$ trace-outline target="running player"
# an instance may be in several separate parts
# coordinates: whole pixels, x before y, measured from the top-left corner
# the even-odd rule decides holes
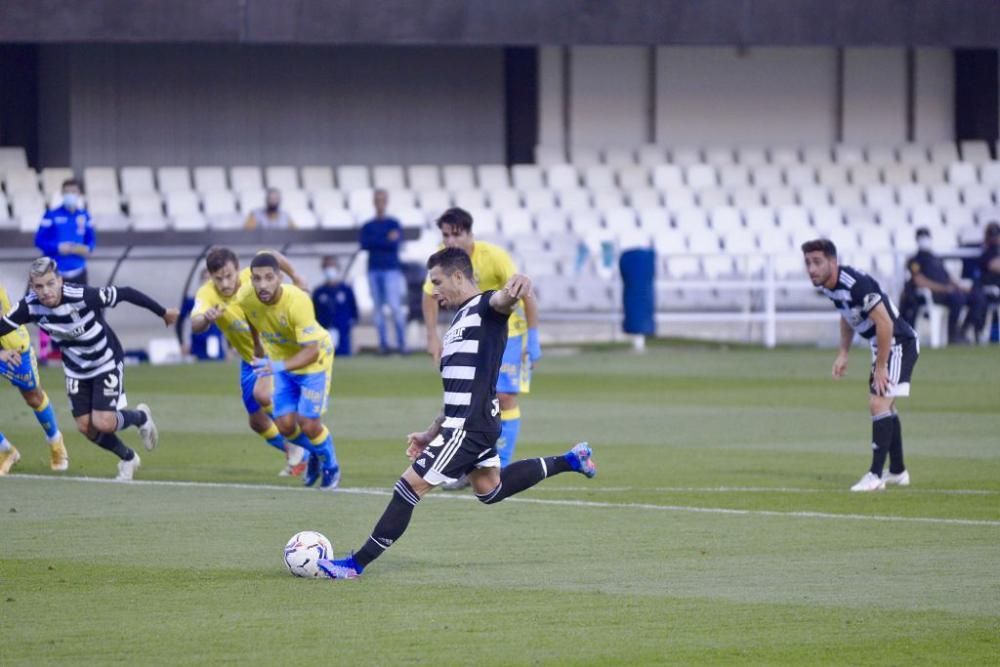
[[[103,310],[124,301],[144,308],[161,317],[167,326],[174,325],[179,314],[177,309],[166,309],[148,296],[130,287],[114,287],[96,288],[64,283],[54,260],[44,256],[31,263],[29,275],[31,293],[19,301],[0,321],[0,336],[5,336],[30,321],[49,334],[57,347],[61,350],[67,390],[78,429],[90,440],[119,457],[117,481],[130,481],[141,463],[138,455],[117,437],[115,432],[132,426],[137,426],[147,451],[157,445],[158,434],[148,406],[140,402],[136,410],[127,410],[124,389],[124,354],[119,340],[104,318]]]
[[[420,499],[434,487],[467,475],[479,501],[492,505],[525,490],[551,476],[572,470],[592,478],[597,472],[588,443],[579,443],[562,455],[516,461],[501,470],[496,445],[501,432],[496,384],[508,333],[508,320],[520,301],[532,291],[530,279],[515,273],[499,291],[479,291],[469,256],[459,248],[446,248],[431,256],[427,264],[435,298],[441,306],[458,309],[445,336],[440,367],[444,391],[444,408],[426,431],[408,434],[407,454],[412,462],[395,484],[393,496],[367,541],[356,553],[345,559],[317,561],[320,568],[331,579],[357,578],[370,563],[401,538]]]
[[[251,263],[251,281],[241,287],[237,295],[237,302],[247,317],[255,343],[254,371],[259,377],[274,376],[274,420],[285,439],[312,452],[304,479],[305,486],[313,486],[322,473],[321,489],[332,490],[339,484],[340,474],[331,433],[320,419],[327,409],[334,353],[330,334],[317,323],[312,302],[308,293],[293,285],[283,284],[279,262],[274,254],[263,252],[255,256]]]
[[[12,332],[0,338],[0,374],[7,378],[20,392],[26,404],[31,408],[44,433],[50,449],[50,468],[55,471],[64,471],[68,469],[68,456],[53,408],[47,395],[41,385],[36,358],[27,329],[20,325]],[[20,453],[1,432],[0,435],[0,475],[7,475],[11,468],[20,458]],[[11,304],[5,288],[0,284],[0,313],[11,311]]]
[[[236,302],[238,292],[242,285],[250,284],[251,269],[247,268],[240,272],[238,259],[230,248],[214,247],[206,254],[206,267],[211,277],[197,291],[191,318],[191,331],[197,333],[207,330],[213,322],[218,326],[232,347],[241,356],[240,383],[243,403],[248,415],[250,428],[269,444],[287,455],[286,465],[279,474],[283,476],[299,476],[306,467],[307,450],[287,442],[271,418],[273,385],[271,376],[259,377],[253,372],[254,342],[243,311]],[[281,254],[273,253],[283,271],[301,288],[305,284],[288,261]]]
[[[541,357],[538,333],[538,309],[534,295],[529,293],[520,301],[509,319],[509,334],[500,369],[496,388],[500,404],[502,432],[497,444],[502,467],[512,462],[520,428],[519,394],[530,392],[531,369]],[[460,208],[453,208],[444,212],[437,221],[442,237],[444,247],[459,247],[470,256],[478,286],[485,291],[501,289],[517,271],[514,261],[501,247],[475,239],[472,230],[473,220],[468,212]],[[439,306],[432,293],[433,287],[428,279],[424,285],[422,307],[427,334],[427,349],[436,366],[440,362],[442,346],[437,327]]]
[[[846,374],[851,343],[856,333],[871,343],[872,365],[869,381],[869,404],[872,422],[872,462],[869,470],[850,490],[859,492],[883,490],[887,484],[907,486],[911,483],[904,462],[900,419],[896,411],[896,397],[909,396],[911,375],[919,355],[919,341],[913,328],[900,317],[896,306],[871,276],[845,265],[839,265],[835,245],[827,239],[817,239],[802,244],[806,268],[812,283],[824,295],[829,298],[840,313],[840,347],[832,368],[833,379],[839,379]],[[883,472],[887,455],[890,461],[888,475]]]

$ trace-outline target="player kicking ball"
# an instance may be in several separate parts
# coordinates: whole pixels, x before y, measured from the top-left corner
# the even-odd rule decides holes
[[[32,262],[29,274],[30,293],[19,301],[0,321],[0,338],[30,322],[49,334],[56,346],[61,350],[67,389],[78,430],[90,440],[119,457],[117,481],[131,481],[141,462],[139,456],[119,439],[116,432],[132,426],[137,427],[147,450],[154,449],[158,440],[158,434],[148,406],[140,403],[135,410],[127,410],[124,389],[124,354],[119,340],[104,318],[103,311],[124,301],[144,308],[161,317],[167,326],[174,325],[179,314],[177,309],[167,309],[145,294],[130,287],[114,287],[97,288],[64,283],[53,258],[43,257]]]
[[[321,476],[321,490],[334,490],[340,482],[340,470],[336,457],[332,435],[321,419],[327,408],[330,388],[334,351],[329,333],[317,323],[311,297],[297,286],[283,283],[279,260],[271,253],[261,252],[250,263],[251,274],[249,284],[243,285],[238,292],[237,302],[247,318],[254,340],[257,357],[253,363],[254,371],[259,377],[273,376],[273,419],[285,439],[311,452],[303,482],[305,486],[313,486]]]
[[[441,307],[458,309],[443,340],[440,368],[444,391],[443,411],[425,431],[408,434],[407,455],[412,463],[395,484],[393,496],[367,541],[357,552],[345,559],[317,561],[320,570],[333,579],[356,578],[404,534],[418,501],[436,486],[467,476],[480,502],[491,505],[521,492],[554,475],[574,471],[591,478],[597,473],[589,444],[579,442],[563,455],[517,461],[501,469],[496,446],[501,430],[496,383],[508,335],[508,320],[519,300],[531,293],[530,279],[515,273],[501,290],[481,292],[475,280],[470,256],[460,248],[447,248],[434,253],[427,262],[434,297]]]
[[[52,405],[41,384],[35,355],[27,329],[21,326],[10,333],[0,338],[0,372],[21,394],[25,402],[32,410],[48,441],[50,450],[50,466],[53,471],[64,471],[68,469],[68,456]],[[9,474],[11,467],[20,460],[20,453],[4,435],[0,432],[0,476]],[[12,308],[5,288],[0,285],[0,312],[6,313]]]

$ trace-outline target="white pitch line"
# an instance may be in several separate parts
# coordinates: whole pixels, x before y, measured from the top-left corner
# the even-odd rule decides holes
[[[1000,520],[959,519],[924,517],[883,516],[818,512],[785,512],[769,510],[752,510],[638,503],[618,503],[576,500],[524,498],[510,498],[510,502],[540,505],[603,509],[630,509],[684,513],[714,514],[736,516],[753,516],[834,520],[847,520],[992,527],[1000,528]],[[126,486],[149,486],[236,489],[250,490],[304,492],[317,491],[306,487],[291,487],[262,484],[153,480],[135,480],[125,483],[109,478],[58,476],[24,474],[9,477],[13,479],[28,479],[50,481],[68,481],[115,484]],[[333,493],[342,494],[377,496],[391,496],[391,490],[355,487],[338,489]],[[474,496],[463,494],[436,494],[429,497],[433,500],[451,500],[474,501]]]
[[[643,487],[624,486],[612,487],[577,486],[554,486],[546,488],[540,488],[535,490],[553,492],[557,491],[628,492],[697,493],[761,493],[770,492],[785,493],[818,494],[822,493],[843,494],[847,489],[821,488],[782,487]],[[999,495],[1000,491],[969,489],[942,489],[908,488],[904,493],[911,494],[968,495]]]

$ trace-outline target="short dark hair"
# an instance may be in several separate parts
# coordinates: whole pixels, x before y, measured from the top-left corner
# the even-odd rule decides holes
[[[465,251],[460,248],[454,247],[449,247],[440,250],[431,255],[428,259],[426,264],[428,271],[436,266],[440,266],[442,271],[447,275],[450,275],[457,271],[461,272],[469,281],[475,281],[474,273],[470,256]]]
[[[806,242],[801,245],[801,249],[804,255],[811,252],[822,252],[828,258],[837,259],[837,252],[835,244],[828,239],[815,239]]]
[[[74,178],[68,178],[63,181],[60,188],[65,188],[69,186],[74,186],[82,191],[82,183],[78,179]]]
[[[215,273],[223,268],[226,264],[231,263],[238,269],[239,265],[238,259],[234,252],[228,248],[216,246],[211,248],[206,255],[206,267],[209,273]]]
[[[250,265],[250,269],[259,268],[271,268],[276,271],[280,271],[280,266],[277,259],[273,254],[266,252],[262,252],[255,255]]]
[[[437,221],[437,225],[439,229],[445,224],[450,225],[467,232],[471,231],[473,223],[473,219],[470,213],[463,209],[458,207],[452,207],[441,214]]]
[[[924,237],[930,237],[931,235],[930,229],[924,226],[917,228],[915,233],[915,237],[919,239],[919,238]]]

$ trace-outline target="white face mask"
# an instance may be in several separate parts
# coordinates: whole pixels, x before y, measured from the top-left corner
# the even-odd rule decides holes
[[[917,241],[917,245],[919,250],[924,251],[930,251],[933,245],[930,237],[926,236],[921,236]]]
[[[332,267],[328,267],[324,269],[324,276],[328,282],[337,282],[340,277],[340,272],[338,268]]]
[[[75,193],[64,193],[62,196],[62,202],[63,206],[69,209],[76,209],[79,205],[79,195]]]

